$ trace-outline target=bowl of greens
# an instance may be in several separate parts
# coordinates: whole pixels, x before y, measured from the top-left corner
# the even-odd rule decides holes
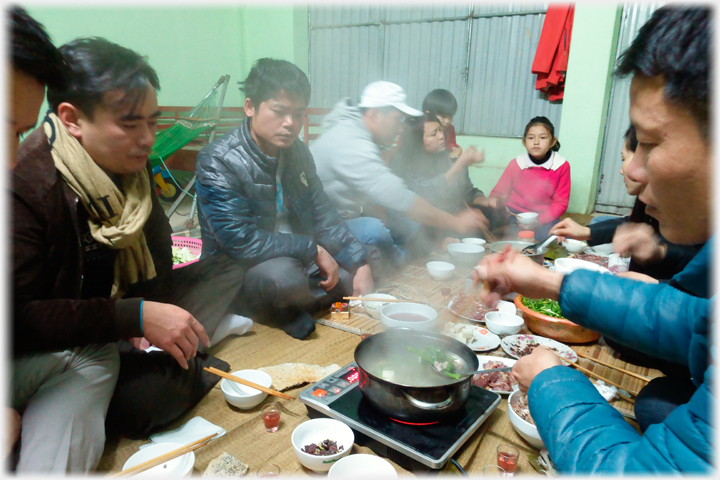
[[[587,343],[597,340],[601,335],[596,332],[574,323],[565,318],[557,301],[550,299],[532,299],[517,295],[514,301],[516,306],[520,311],[528,329],[537,334],[560,342],[577,343]]]

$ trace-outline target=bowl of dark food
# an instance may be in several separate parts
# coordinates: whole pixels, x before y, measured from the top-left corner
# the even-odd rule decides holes
[[[386,328],[405,327],[422,331],[435,331],[437,327],[437,312],[429,306],[417,303],[402,303],[387,304],[380,310],[380,319]]]
[[[539,434],[538,430],[530,414],[527,395],[518,390],[510,395],[508,399],[508,415],[513,426],[521,437],[534,447],[539,449],[546,448]]]
[[[350,453],[354,440],[354,435],[350,427],[337,420],[325,418],[307,420],[297,426],[292,433],[291,440],[295,454],[302,465],[311,470],[318,472],[327,472],[333,464]]]
[[[537,334],[560,342],[577,343],[586,343],[594,341],[600,338],[600,334],[570,321],[563,317],[560,307],[557,301],[549,299],[532,299],[517,295],[514,301],[522,316],[529,330]]]
[[[524,255],[529,257],[538,264],[542,265],[545,253],[547,252],[547,247],[539,250],[533,250],[523,251],[524,248],[534,244],[530,242],[518,241],[499,241],[488,244],[489,250],[494,253],[503,253],[508,246],[519,251]]]

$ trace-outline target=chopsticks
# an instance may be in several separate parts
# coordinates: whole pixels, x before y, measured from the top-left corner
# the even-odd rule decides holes
[[[251,387],[271,395],[285,399],[289,400],[293,400],[296,398],[283,393],[257,384],[241,378],[232,375],[220,370],[213,367],[205,367],[204,370],[229,380]]]
[[[587,375],[589,375],[608,384],[616,387],[616,388],[624,390],[620,385],[609,380],[581,366],[576,363],[570,362],[555,354],[559,358]],[[618,395],[625,400],[635,404],[634,399],[633,399],[618,392]],[[637,393],[632,392],[633,395],[637,395]]]
[[[610,364],[578,352],[575,352],[579,357],[587,359],[591,361],[599,364],[619,371],[623,373],[634,377],[646,382],[653,380],[651,378],[641,375]]]
[[[386,303],[397,303],[406,302],[406,300],[396,299],[385,299],[366,297],[357,297],[349,296],[347,297],[343,297],[344,300],[355,300],[366,301]]]
[[[207,445],[217,434],[215,433],[191,443],[154,458],[141,463],[135,466],[108,476],[112,478],[117,477],[137,474],[144,471],[164,463],[175,458],[183,455]]]

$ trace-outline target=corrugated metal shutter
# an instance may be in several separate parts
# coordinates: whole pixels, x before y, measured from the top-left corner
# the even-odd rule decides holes
[[[620,171],[622,162],[620,153],[623,145],[623,136],[630,124],[629,115],[629,93],[631,77],[623,78],[614,77],[609,104],[602,154],[595,211],[617,214],[629,214],[636,198],[628,195]],[[616,60],[629,47],[642,26],[663,3],[647,4],[634,4],[624,3],[616,56]]]
[[[407,91],[409,104],[419,108],[425,95],[432,89],[443,88],[450,90],[458,100],[459,107],[454,122],[457,133],[520,137],[527,122],[532,116],[545,115],[558,125],[562,104],[551,104],[534,89],[535,77],[530,71],[546,10],[548,4],[509,4],[487,5],[454,4],[450,5],[420,5],[412,7],[392,7],[370,6],[336,7],[313,5],[309,6],[310,46],[309,76],[312,87],[311,107],[329,107],[345,96],[357,101],[365,85],[376,80],[388,80],[399,84]]]

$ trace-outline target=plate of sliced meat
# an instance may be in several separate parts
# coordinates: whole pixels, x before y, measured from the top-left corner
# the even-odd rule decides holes
[[[517,382],[510,372],[489,372],[491,373],[478,374],[474,375],[472,382],[474,385],[499,394],[509,394],[518,389]],[[510,367],[516,363],[516,360],[503,357],[477,355],[479,362],[480,368],[487,369]]]
[[[519,358],[529,354],[536,348],[542,346],[549,349],[554,352],[563,359],[573,363],[577,362],[578,358],[576,353],[571,348],[566,345],[551,339],[534,335],[511,335],[504,337],[501,341],[501,347],[507,354],[515,358]]]
[[[448,308],[451,312],[460,317],[475,322],[484,322],[485,314],[492,311],[496,311],[500,308],[491,308],[486,305],[476,296],[464,293],[459,293],[448,303]],[[511,303],[509,302],[503,302],[504,303]]]
[[[598,255],[587,253],[583,253],[581,254],[572,254],[568,255],[568,258],[575,258],[581,260],[587,261],[594,264],[601,266],[608,269],[609,256]]]

